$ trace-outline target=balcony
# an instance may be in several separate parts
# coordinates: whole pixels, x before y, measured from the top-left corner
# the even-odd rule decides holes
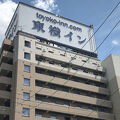
[[[10,99],[0,98],[0,106],[10,107]]]
[[[42,118],[38,117],[33,117],[33,120],[53,120],[51,118],[41,117]],[[23,117],[22,116],[22,120],[29,120],[29,118]],[[56,120],[58,120],[57,118]]]
[[[12,80],[12,78],[9,78],[4,76],[0,76],[0,84],[3,83],[1,84],[6,84],[10,85]]]
[[[94,98],[81,95],[79,95],[71,93],[61,91],[49,89],[48,88],[36,87],[35,90],[36,94],[39,90],[39,93],[37,94],[48,96],[49,98],[49,96],[57,98],[61,98],[66,100],[77,101],[75,102],[80,102],[93,105],[101,106],[105,107],[112,108],[112,102],[107,100],[98,99]]]
[[[6,39],[3,41],[3,45],[12,45],[13,43],[13,41]]]
[[[13,64],[13,53],[7,51],[3,51],[0,57],[0,66],[1,64],[2,63],[12,64],[11,65]]]
[[[8,71],[8,70],[1,69],[0,72],[0,78],[2,76],[10,78],[12,78],[12,71]]]
[[[0,70],[0,71],[4,70],[11,71],[13,70],[13,65],[12,65],[5,63],[1,63]]]
[[[0,67],[0,77],[5,77],[12,78],[12,75],[13,65],[8,64],[6,63],[2,63]]]
[[[0,120],[9,120],[9,115],[4,115],[0,114]]]
[[[31,106],[34,105],[32,106],[36,106],[37,109],[44,110],[50,112],[48,111],[58,113],[67,114],[75,116],[79,116],[80,118],[80,116],[84,117],[88,116],[90,118],[102,119],[107,120],[114,120],[114,118],[113,114],[106,113],[102,112],[98,112],[85,109],[72,107],[71,106],[69,107],[61,105],[46,103],[48,102],[36,102],[32,104],[27,101],[23,102],[28,105],[31,104]]]
[[[74,89],[75,87],[75,89],[79,89],[83,90],[97,93],[105,95],[109,95],[109,90],[106,88],[97,87],[92,85],[89,85],[85,83],[76,82],[69,80],[64,79],[55,77],[56,78],[51,81],[52,78],[54,78],[48,75],[40,74],[35,74],[37,80],[44,81],[44,82],[53,83],[55,86],[55,84],[58,85],[62,85],[68,87],[70,87]]]
[[[13,53],[5,50],[4,49],[1,55],[1,57],[4,57],[13,58]]]
[[[35,101],[38,102],[48,102],[48,103],[60,105],[70,107],[70,106],[73,107],[77,108],[81,109],[79,108],[83,109],[95,111],[100,112],[108,113],[112,113],[112,109],[110,108],[103,107],[101,106],[91,105],[90,103],[88,104],[74,101],[70,100],[66,100],[63,98],[64,99],[60,98],[57,98],[49,96],[50,97],[43,95],[35,94]]]
[[[85,117],[89,115],[89,117],[93,118],[104,119],[109,120],[113,120],[114,118],[112,114],[104,113],[100,112],[102,113],[99,112],[99,113],[95,111],[91,112],[90,110],[80,109],[82,108],[78,109],[80,108],[66,107],[58,105],[48,104],[49,103],[44,103],[40,104],[38,102],[36,106],[40,106],[36,108],[45,110],[50,111],[61,113],[70,114],[78,116],[85,116]]]
[[[4,91],[8,89],[7,88],[4,90],[2,90],[2,88],[0,88],[0,98],[3,98],[10,99],[10,92],[6,91]]]
[[[36,43],[36,47],[39,48],[45,49],[45,51],[44,56],[41,49],[41,53],[40,55],[40,50],[36,50],[36,54],[43,56],[47,58],[49,58],[53,60],[53,61],[56,60],[61,61],[66,63],[70,63],[68,62],[70,61],[72,57],[70,56],[75,56],[75,52],[74,54],[70,52],[62,50],[60,50],[56,48],[50,47],[49,45],[49,47],[42,44],[42,48],[39,42],[39,44]],[[76,58],[72,60],[72,64],[75,65],[76,65],[80,66],[84,64],[84,60],[85,62],[88,58],[86,56],[82,55],[78,55],[80,54],[76,55]],[[94,64],[86,62],[84,66],[87,68],[96,70],[97,68],[99,72],[100,71],[103,72],[104,70],[102,66],[97,67],[99,66],[96,64]],[[61,53],[65,55],[63,56],[61,56]],[[92,59],[92,61],[96,61],[94,60]]]
[[[2,63],[0,67],[0,76],[4,76],[7,77],[12,78],[12,75],[13,65],[8,64],[6,63]]]
[[[10,115],[10,108],[8,107],[0,106],[0,114],[9,115]]]
[[[13,41],[5,39],[3,42],[2,47],[0,48],[2,48],[1,52],[4,50],[8,51],[13,52]]]
[[[99,76],[86,73],[85,73],[81,71],[77,71],[76,73],[76,70],[70,70],[69,72],[67,68],[63,69],[62,67],[55,66],[57,67],[48,65],[45,63],[43,64],[41,64],[37,65],[36,70],[37,73],[39,73],[39,69],[41,68],[46,70],[47,72],[47,70],[53,72],[59,73],[67,75],[74,76],[81,78],[87,79],[93,81],[95,81],[101,83],[105,83],[106,85],[106,81],[107,82],[105,78]],[[64,70],[61,70],[62,69]]]
[[[78,116],[88,116],[89,114],[89,117],[101,119],[113,120],[113,118],[114,120],[113,115],[106,113],[101,113],[103,112],[99,113],[94,111],[92,112],[89,110],[82,109],[80,108],[81,109],[77,108],[69,107],[64,107],[59,105],[55,105],[51,104],[53,105],[46,103],[44,103],[39,105],[39,103],[36,105],[40,106],[36,108],[39,108],[40,110],[40,108],[45,110],[58,112],[61,113],[70,114]]]

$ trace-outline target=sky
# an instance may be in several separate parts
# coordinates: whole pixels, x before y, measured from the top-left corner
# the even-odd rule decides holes
[[[48,11],[73,20],[87,25],[93,25],[94,29],[95,32],[96,30],[110,13],[115,6],[116,6],[119,1],[120,0],[0,0],[0,47],[4,38],[4,34],[10,21],[17,6],[18,2],[23,2],[31,5]],[[98,59],[103,60],[111,53],[115,54],[120,56],[120,23],[117,27],[102,45],[98,50]],[[120,4],[103,26],[95,35],[96,43],[98,47],[100,43],[101,43],[110,31],[120,19]]]

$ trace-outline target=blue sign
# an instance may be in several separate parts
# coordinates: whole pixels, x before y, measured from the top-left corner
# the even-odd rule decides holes
[[[40,13],[36,13],[36,17],[42,21],[42,22],[47,21],[45,22],[50,22],[50,23],[62,26],[68,28],[68,29],[80,32],[82,32],[82,29],[78,27],[72,25],[68,25],[70,24],[64,22],[60,20],[57,20],[53,18],[39,14]]]
[[[61,30],[57,27],[50,25],[49,28],[49,32],[51,36],[59,37],[60,39],[61,35],[60,37]],[[44,33],[45,32],[44,27],[44,23],[42,23],[39,21],[32,20],[34,21],[32,21],[33,23],[33,28],[31,28],[37,30],[37,32],[42,31]],[[73,41],[72,40],[73,33],[71,32],[70,32],[66,35],[63,36],[70,39],[69,40],[69,41]],[[78,42],[79,44],[83,44],[86,40],[86,38],[83,40],[82,41],[80,36],[77,36],[78,40],[79,38]]]
[[[71,40],[72,42],[72,37],[73,33],[71,31],[70,33],[64,36],[64,37],[68,37],[70,42]]]
[[[81,44],[85,43],[86,39],[86,38],[83,40],[79,40],[78,43]],[[80,39],[82,38],[80,37],[79,35]],[[77,37],[78,37],[78,36],[77,35]]]
[[[61,32],[59,28],[54,26],[54,27],[51,25],[50,24],[49,31],[50,35],[52,36],[56,36],[60,38],[60,32]]]
[[[33,28],[31,29],[36,29],[38,33],[40,31],[45,32],[45,30],[43,30],[44,26],[44,23],[40,23],[39,21],[34,21],[33,19]]]

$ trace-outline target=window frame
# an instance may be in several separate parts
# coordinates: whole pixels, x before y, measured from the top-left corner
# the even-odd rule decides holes
[[[31,42],[30,41],[26,41],[25,39],[24,44],[24,46],[30,48],[31,48]]]
[[[27,65],[24,64],[24,72],[26,72],[30,73],[30,67],[31,66]],[[26,68],[25,67],[27,67],[27,70]],[[28,69],[29,68],[29,71]]]
[[[23,100],[28,101],[30,101],[30,93],[24,92],[23,93]],[[27,97],[24,95],[29,95]]]
[[[27,52],[24,52],[24,59],[30,60],[31,58],[31,54]]]
[[[30,86],[30,79],[26,78],[24,78],[24,86]],[[28,80],[29,81],[29,85],[27,84],[25,84],[25,80]]]
[[[43,116],[42,114],[36,114],[35,112],[35,117],[40,118],[44,117]]]
[[[22,115],[25,117],[29,117],[30,115],[30,109],[28,108],[23,108],[22,111]],[[24,114],[24,110],[28,110],[27,113],[28,111],[28,115]]]
[[[57,120],[57,117],[52,115],[51,117],[50,115],[50,119],[53,120]]]

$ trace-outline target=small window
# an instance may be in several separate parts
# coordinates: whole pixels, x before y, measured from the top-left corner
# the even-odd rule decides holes
[[[30,60],[30,53],[25,52],[24,54],[24,58]]]
[[[61,56],[65,56],[65,54],[60,54]]]
[[[49,64],[54,64],[54,61],[49,61]]]
[[[24,91],[23,95],[23,99],[26,100],[30,100],[30,93],[25,93]]]
[[[24,71],[26,72],[30,72],[30,66],[26,65],[24,65]]]
[[[30,114],[30,109],[28,108],[23,108],[22,113],[23,116],[29,116]]]
[[[93,65],[97,65],[97,63],[92,63]]]
[[[30,86],[30,79],[24,78],[24,85],[29,86]]]
[[[86,62],[86,60],[82,60],[82,62]]]
[[[75,57],[71,57],[71,60],[75,60],[76,58]]]
[[[43,50],[41,48],[37,47],[36,48],[36,49]]]
[[[25,46],[30,48],[31,47],[31,43],[29,41],[25,41]]]
[[[55,53],[52,51],[47,51],[50,53]]]

